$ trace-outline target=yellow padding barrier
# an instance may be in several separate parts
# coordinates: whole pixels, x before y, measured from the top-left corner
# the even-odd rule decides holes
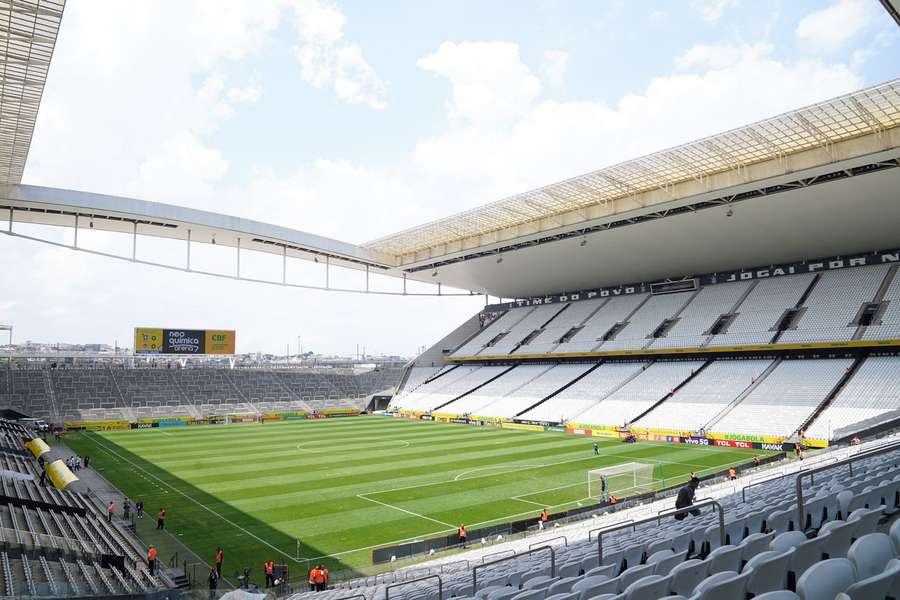
[[[63,489],[74,481],[78,481],[78,479],[65,464],[62,459],[58,459],[48,464],[45,467],[50,478],[55,487],[59,489]]]
[[[31,451],[35,458],[39,457],[46,453],[50,451],[50,447],[43,440],[39,438],[34,438],[25,444],[27,448]]]

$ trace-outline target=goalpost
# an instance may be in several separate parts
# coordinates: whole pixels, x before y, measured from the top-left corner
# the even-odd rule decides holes
[[[636,462],[630,462],[588,471],[588,497],[604,501],[608,501],[611,495],[621,498],[654,490],[656,465]]]

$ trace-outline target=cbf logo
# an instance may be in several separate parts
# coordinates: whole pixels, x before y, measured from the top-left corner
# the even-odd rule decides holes
[[[226,336],[223,334],[215,334],[211,336],[212,340],[216,342],[222,342],[226,341]]]

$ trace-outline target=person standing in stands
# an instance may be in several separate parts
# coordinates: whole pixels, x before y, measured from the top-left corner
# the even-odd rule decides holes
[[[219,577],[215,570],[211,570],[208,577],[209,591],[213,592],[216,590]],[[211,593],[210,596],[214,595]]]
[[[464,524],[460,524],[458,530],[458,534],[459,542],[462,544],[463,548],[466,548],[467,540],[467,530]]]
[[[152,577],[156,574],[156,566],[157,552],[154,546],[150,544],[148,552],[148,560],[149,572]]]
[[[107,518],[108,522],[112,523],[112,519],[116,509],[114,501],[110,501],[110,502],[107,509]]]
[[[47,478],[47,473],[46,469],[42,469],[40,474],[39,483],[41,487],[45,487]]]
[[[728,470],[728,474],[729,480],[734,481],[737,477],[737,473],[735,468],[731,466]]]
[[[274,562],[270,559],[264,562],[265,584],[265,588],[274,587]]]
[[[156,530],[162,530],[165,528],[165,524],[166,512],[165,508],[160,508],[158,514],[157,525]]]
[[[542,530],[544,529],[549,517],[549,514],[547,508],[544,508],[540,514],[539,523],[539,529]]]
[[[136,517],[142,519],[144,515],[143,509],[144,507],[143,501],[138,501],[136,504]]]
[[[327,589],[328,579],[329,574],[328,570],[323,564],[319,564],[319,569],[320,577],[321,581],[319,585],[318,591],[324,591]]]
[[[314,566],[308,573],[308,577],[309,591],[315,591],[315,582],[317,567]]]
[[[221,577],[221,572],[224,559],[224,553],[221,547],[217,547],[215,553],[215,570],[218,577]]]
[[[700,482],[699,478],[692,477],[689,482],[679,490],[676,500],[675,508],[680,509],[692,506],[696,490]],[[693,509],[693,510],[682,512],[675,514],[674,518],[679,521],[684,520],[688,513],[695,517],[701,515],[700,509]]]
[[[124,519],[129,520],[131,515],[131,504],[128,498],[123,498],[123,513]]]

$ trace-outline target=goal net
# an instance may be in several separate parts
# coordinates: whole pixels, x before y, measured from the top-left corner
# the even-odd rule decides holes
[[[653,490],[656,482],[656,465],[634,462],[629,462],[608,467],[593,469],[588,472],[588,497],[600,500],[607,501],[611,495],[621,498]]]

